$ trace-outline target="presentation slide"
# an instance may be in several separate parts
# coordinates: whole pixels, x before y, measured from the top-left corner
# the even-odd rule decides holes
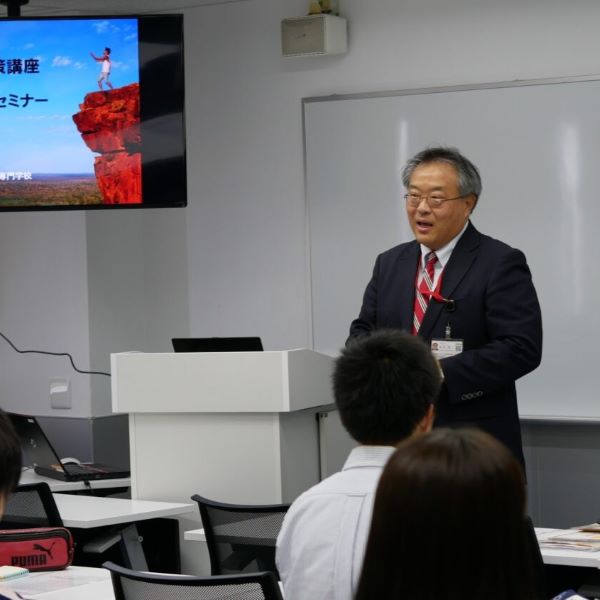
[[[129,18],[75,19],[29,19],[0,21],[0,136],[3,141],[0,147],[0,209],[9,207],[79,205],[84,206],[117,203],[142,203],[141,166],[141,140],[139,120],[139,55],[138,20]]]

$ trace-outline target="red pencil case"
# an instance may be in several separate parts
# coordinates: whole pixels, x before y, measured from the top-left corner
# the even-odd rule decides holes
[[[74,550],[73,540],[69,530],[61,527],[44,527],[42,528],[0,530],[0,565],[6,565],[24,567],[31,571],[63,570],[72,563]]]

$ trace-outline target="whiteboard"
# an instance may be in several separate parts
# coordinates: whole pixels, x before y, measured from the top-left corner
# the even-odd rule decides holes
[[[442,144],[456,146],[480,168],[484,190],[472,217],[473,224],[482,232],[525,251],[542,307],[544,334],[542,366],[517,382],[521,418],[600,421],[596,371],[600,371],[600,324],[598,314],[600,306],[600,174],[600,80],[589,80],[545,81],[403,91],[391,93],[304,99],[305,175],[309,230],[313,349],[335,356],[347,338],[350,322],[358,315],[363,293],[378,253],[399,243],[414,239],[405,218],[401,169],[408,158],[426,146]]]

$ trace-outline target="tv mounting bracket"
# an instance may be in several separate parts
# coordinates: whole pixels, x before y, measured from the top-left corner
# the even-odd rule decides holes
[[[0,4],[7,6],[7,17],[21,17],[21,6],[29,3],[29,0],[0,0]]]

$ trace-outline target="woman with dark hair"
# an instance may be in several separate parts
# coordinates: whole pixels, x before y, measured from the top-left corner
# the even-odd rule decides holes
[[[524,475],[521,467],[508,449],[484,432],[477,430],[450,430],[438,429],[429,434],[402,442],[389,460],[378,485],[370,533],[356,600],[371,600],[377,598],[409,600],[539,600],[536,557],[526,520],[526,499]]]

